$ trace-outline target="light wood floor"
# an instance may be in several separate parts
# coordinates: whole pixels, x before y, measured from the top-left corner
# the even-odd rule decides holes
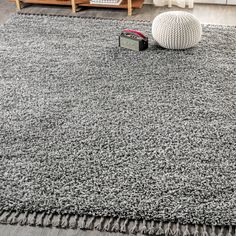
[[[107,18],[120,18],[138,20],[153,20],[154,17],[162,12],[170,10],[169,8],[165,7],[156,7],[152,5],[144,5],[143,9],[138,9],[134,10],[132,18],[127,16],[127,11],[125,10],[113,9],[115,10],[107,9],[103,9],[87,8],[79,9],[77,13],[73,14],[70,7],[66,6],[30,5],[26,5],[22,10],[23,13],[41,14],[60,15],[67,16],[71,15],[76,16],[87,16]],[[184,10],[189,12],[195,15],[202,23],[213,24],[236,25],[236,6],[217,5],[201,4],[195,4],[194,9],[183,9],[176,7],[170,9],[173,10]],[[0,0],[0,24],[4,23],[15,11],[15,4],[6,0]]]
[[[64,229],[32,227],[28,226],[21,226],[1,225],[0,223],[0,236],[79,236],[120,236],[124,234],[116,233],[103,233],[96,231],[66,230]],[[202,23],[218,24],[231,25],[236,25],[236,6],[212,5],[195,4],[194,10],[186,10],[192,13],[199,18]],[[25,7],[22,11],[25,12],[37,14],[65,15],[72,15],[70,7],[43,6],[37,5],[30,5]],[[84,16],[82,15],[98,17],[119,18],[127,18],[127,12],[124,10],[113,10],[91,9],[83,9],[75,14],[77,15]],[[134,11],[134,15],[129,19],[144,20],[151,20],[157,15],[162,12],[169,10],[168,8],[158,8],[151,5],[145,5],[142,9]],[[10,16],[15,13],[15,7],[14,3],[11,3],[6,0],[0,0],[0,25],[7,21]],[[184,10],[177,8],[171,8],[173,9]]]

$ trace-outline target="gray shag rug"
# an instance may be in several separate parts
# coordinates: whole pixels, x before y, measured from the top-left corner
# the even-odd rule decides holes
[[[151,23],[113,20],[21,15],[15,15],[9,22],[0,28],[0,158],[0,222],[12,224],[51,226],[137,233],[137,232],[160,235],[198,235],[231,234],[235,232],[236,218],[236,113],[235,105],[236,97],[236,27],[203,25],[203,39],[195,48],[180,51],[166,50],[157,46],[151,36]],[[150,48],[142,53],[118,48],[118,35],[124,27],[140,30],[150,38]]]

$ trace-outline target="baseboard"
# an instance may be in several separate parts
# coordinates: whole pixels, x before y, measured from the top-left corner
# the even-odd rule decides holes
[[[226,0],[196,0],[193,2],[197,3],[204,4],[215,4],[226,5]]]
[[[214,2],[211,0],[205,0],[205,2],[201,2],[204,0],[195,0],[194,3],[200,4],[217,5],[228,5],[235,6],[236,4],[236,0],[224,0],[227,1],[227,4],[224,1],[220,0],[214,0]],[[154,5],[153,2],[153,0],[144,0],[144,4],[153,5]],[[8,0],[10,1],[12,0]]]
[[[144,0],[144,4],[149,4],[153,5],[153,0]]]

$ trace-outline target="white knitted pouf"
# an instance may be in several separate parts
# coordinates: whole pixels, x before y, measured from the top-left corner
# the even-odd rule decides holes
[[[186,12],[180,11],[169,11],[156,16],[152,24],[152,35],[159,45],[165,48],[172,49],[184,49],[189,48],[194,46],[201,40],[202,30],[201,24],[197,18],[191,14]]]

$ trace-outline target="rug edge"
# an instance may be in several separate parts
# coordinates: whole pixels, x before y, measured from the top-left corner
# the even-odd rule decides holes
[[[190,224],[188,223],[184,224],[177,222],[137,219],[123,218],[111,216],[102,216],[80,215],[65,213],[61,214],[59,213],[16,211],[2,210],[0,213],[0,224],[5,224],[26,226],[52,227],[68,229],[95,230],[109,232],[113,232],[129,234],[137,234],[139,233],[148,235],[169,236],[175,235],[178,236],[192,236],[190,235],[199,236],[201,235],[206,236],[225,236],[223,235],[231,236],[236,232],[235,225],[218,225],[196,224]]]
[[[31,13],[18,11],[18,12],[15,13],[15,15],[36,16],[40,16],[53,17],[66,18],[70,18],[89,19],[104,20],[117,21],[142,23],[149,23],[149,24],[153,22],[153,20],[138,19],[120,18],[111,18],[98,16],[94,17],[96,16],[77,15],[64,15],[60,14],[57,15],[49,13]],[[202,26],[220,27],[225,28],[232,28],[236,29],[236,25],[217,24],[207,23],[201,23]]]
[[[36,13],[20,12],[20,11],[15,14],[17,15],[36,16],[43,16],[52,17],[67,18],[71,18],[88,19],[106,20],[115,21],[123,21],[134,22],[145,23],[149,23],[153,22],[151,20],[137,19],[118,18],[111,18],[98,16],[94,16],[78,15],[67,15],[59,14],[57,15],[49,13]]]

